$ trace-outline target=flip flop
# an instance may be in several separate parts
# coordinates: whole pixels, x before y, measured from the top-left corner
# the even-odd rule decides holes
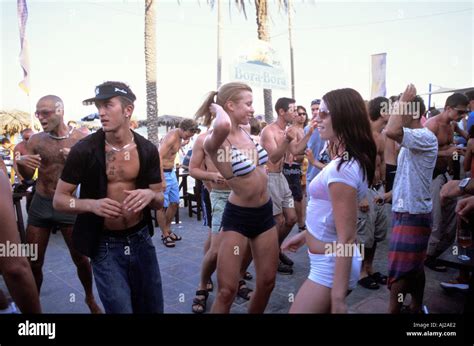
[[[200,290],[196,291],[196,296],[193,300],[192,308],[192,312],[197,314],[201,314],[205,312],[206,310],[207,301],[208,297],[209,294],[207,290]],[[198,296],[202,296],[205,298],[198,298]]]
[[[370,275],[370,276],[375,282],[379,284],[386,285],[387,283],[388,278],[387,276],[380,273],[381,272],[377,272]]]
[[[178,235],[173,232],[169,232],[171,233],[167,236],[169,237],[174,241],[178,241],[182,240],[182,237]]]
[[[380,288],[379,284],[372,278],[372,277],[368,276],[359,280],[358,283],[359,284],[363,287],[367,289],[375,290]]]
[[[163,237],[163,235],[161,239],[162,241],[165,246],[170,248],[175,247],[175,243],[173,239],[169,236]]]
[[[246,286],[246,282],[244,280],[240,280],[239,282],[239,286],[237,294],[240,297],[246,300],[250,300],[251,296],[250,293],[254,291],[253,290],[247,287],[243,287]]]

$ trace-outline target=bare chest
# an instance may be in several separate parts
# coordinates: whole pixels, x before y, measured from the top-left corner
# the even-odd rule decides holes
[[[139,163],[138,152],[137,152],[136,146],[129,150],[123,151],[116,152],[118,151],[110,150],[106,151],[106,171],[107,177],[109,182],[126,182],[135,181],[138,176],[140,166]]]
[[[449,145],[453,143],[453,139],[454,135],[452,128],[450,125],[446,125],[442,124],[444,125],[439,125],[439,130],[437,136],[439,146],[441,147]]]
[[[48,138],[45,138],[39,142],[35,149],[35,153],[40,155],[41,159],[41,165],[45,168],[52,165],[65,165],[65,156],[63,153],[63,149],[67,148],[71,148],[78,140],[74,138],[65,139],[61,140],[57,140]]]

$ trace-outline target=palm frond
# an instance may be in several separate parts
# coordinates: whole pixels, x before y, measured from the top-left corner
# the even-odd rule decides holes
[[[23,111],[17,110],[12,110],[8,111],[0,110],[0,135],[7,135],[7,134],[11,136],[16,134],[27,128],[31,128],[31,118],[29,113]],[[34,119],[34,123],[33,126],[35,130],[40,130],[41,127],[37,119]]]

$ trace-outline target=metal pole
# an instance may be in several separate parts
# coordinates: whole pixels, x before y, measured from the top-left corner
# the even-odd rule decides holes
[[[288,28],[289,36],[290,56],[290,60],[291,80],[291,90],[292,98],[295,99],[295,86],[294,65],[293,45],[292,40],[292,32],[291,11],[291,0],[288,0]]]
[[[222,33],[221,12],[221,0],[217,0],[217,11],[218,15],[217,32],[217,88],[218,90],[221,85],[222,81],[221,82],[222,70],[222,58],[221,45]]]
[[[431,97],[432,85],[433,84],[429,83],[429,89],[428,104],[428,110],[431,106]]]

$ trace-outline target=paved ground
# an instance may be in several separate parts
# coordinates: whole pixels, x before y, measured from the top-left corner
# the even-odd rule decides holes
[[[167,248],[163,246],[159,238],[159,228],[153,238],[161,270],[166,313],[190,313],[192,301],[199,279],[201,262],[203,255],[203,244],[207,235],[207,230],[195,218],[189,219],[185,209],[181,209],[181,224],[172,226],[174,231],[183,237],[183,241],[177,242],[176,248]],[[73,264],[60,232],[51,236],[46,256],[44,268],[44,279],[41,294],[41,304],[45,313],[89,313],[84,301],[84,294]],[[293,275],[277,275],[276,285],[266,310],[267,313],[286,313],[291,305],[290,300],[291,295],[296,295],[298,289],[306,277],[308,270],[308,259],[305,246],[298,253],[289,255],[295,262]],[[439,282],[450,278],[457,274],[454,269],[450,269],[445,273],[438,273],[426,268],[427,280],[425,291],[425,303],[431,313],[462,313],[464,298],[461,294],[448,295],[439,287]],[[379,290],[371,291],[358,286],[348,297],[350,312],[355,313],[386,313],[388,309],[388,289],[383,285]],[[375,269],[386,274],[388,239],[378,246],[375,262]],[[245,313],[247,302],[241,298],[237,298],[232,307],[232,313]],[[6,292],[5,282],[0,276],[0,288]],[[215,295],[211,293],[208,302],[210,308]],[[249,281],[249,286],[253,287],[253,280]],[[252,266],[249,271],[255,274]]]

